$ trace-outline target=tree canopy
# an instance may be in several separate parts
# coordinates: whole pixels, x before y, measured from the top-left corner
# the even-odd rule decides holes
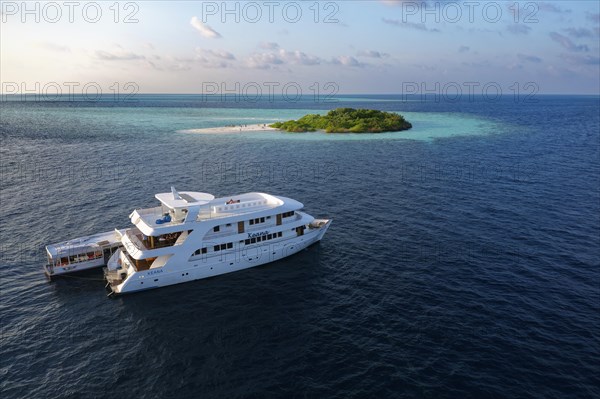
[[[293,120],[275,123],[269,126],[289,132],[307,132],[319,130],[323,130],[328,133],[375,133],[399,131],[410,129],[413,125],[404,119],[404,117],[398,114],[374,110],[346,108],[339,108],[330,111],[324,116],[317,114],[308,114],[297,120]]]

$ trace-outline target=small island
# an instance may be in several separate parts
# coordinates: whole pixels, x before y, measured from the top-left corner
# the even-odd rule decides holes
[[[319,130],[323,130],[327,133],[370,133],[393,132],[407,130],[412,128],[412,124],[404,119],[404,117],[398,114],[374,110],[346,108],[339,108],[330,111],[324,116],[317,114],[308,114],[297,120],[293,120],[271,124],[270,127],[288,132],[311,132]]]

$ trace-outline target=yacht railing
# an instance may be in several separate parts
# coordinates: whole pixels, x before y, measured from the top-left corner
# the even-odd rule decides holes
[[[135,271],[136,270],[137,270],[134,265],[134,264],[130,259],[128,254],[124,251],[123,250],[120,254],[121,259],[122,263],[122,268],[126,270],[130,268],[128,267],[133,267]]]
[[[143,243],[139,240],[138,234],[142,234],[140,230],[136,228],[131,228],[133,229],[128,229],[126,232],[126,236],[128,237],[130,241],[136,248],[140,250],[144,250],[147,249]]]
[[[281,204],[265,200],[255,200],[231,204],[212,205],[205,205],[201,206],[196,217],[195,221],[199,221],[223,218],[235,215],[240,215],[252,213],[263,210],[271,209]],[[145,208],[135,209],[139,217],[143,218],[148,224],[152,226],[156,225],[155,220],[163,216],[166,210],[161,207]],[[172,220],[168,223],[164,223],[162,226],[185,224],[185,217],[184,220]]]
[[[198,214],[196,220],[199,221],[211,219],[216,219],[223,218],[235,215],[242,215],[247,214],[254,213],[258,211],[270,209],[277,205],[268,204],[257,206],[252,207],[235,209],[233,208],[225,210],[224,208],[219,211],[213,211],[212,209],[206,210],[201,210]]]
[[[136,210],[138,214],[142,215],[153,214],[158,215],[162,215],[163,213],[163,209],[160,205],[159,207],[149,208],[138,208],[134,210]]]

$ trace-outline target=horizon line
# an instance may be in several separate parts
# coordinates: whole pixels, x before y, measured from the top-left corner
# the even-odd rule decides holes
[[[454,95],[454,93],[435,93],[428,92],[424,93],[337,93],[328,98],[335,98],[341,96],[429,96],[441,96]],[[133,98],[139,95],[171,95],[194,96],[242,96],[242,93],[189,93],[167,92],[140,92],[128,94],[122,92],[119,96],[125,96],[129,95]],[[80,97],[85,95],[82,93],[63,94],[53,93],[32,92],[22,93],[6,93],[0,92],[0,96],[25,96],[70,97]],[[573,95],[584,96],[595,96],[600,97],[600,93],[582,93],[570,92],[568,93],[540,93],[530,94],[532,97],[539,96]],[[465,93],[465,97],[481,97],[486,96],[483,94],[471,94]],[[113,93],[100,93],[100,97],[110,97],[116,95]],[[514,96],[514,93],[498,94],[499,97],[507,97]],[[300,97],[314,97],[314,94],[301,94]],[[272,97],[283,97],[283,94],[273,94]],[[522,93],[523,96],[528,95],[527,93]]]

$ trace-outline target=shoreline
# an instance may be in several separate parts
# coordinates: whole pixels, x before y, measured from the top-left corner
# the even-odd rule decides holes
[[[261,132],[265,132],[280,131],[280,129],[269,127],[269,122],[264,124],[249,124],[243,125],[227,126],[208,128],[191,129],[179,130],[179,132],[184,133],[211,134],[223,134],[238,133]]]

